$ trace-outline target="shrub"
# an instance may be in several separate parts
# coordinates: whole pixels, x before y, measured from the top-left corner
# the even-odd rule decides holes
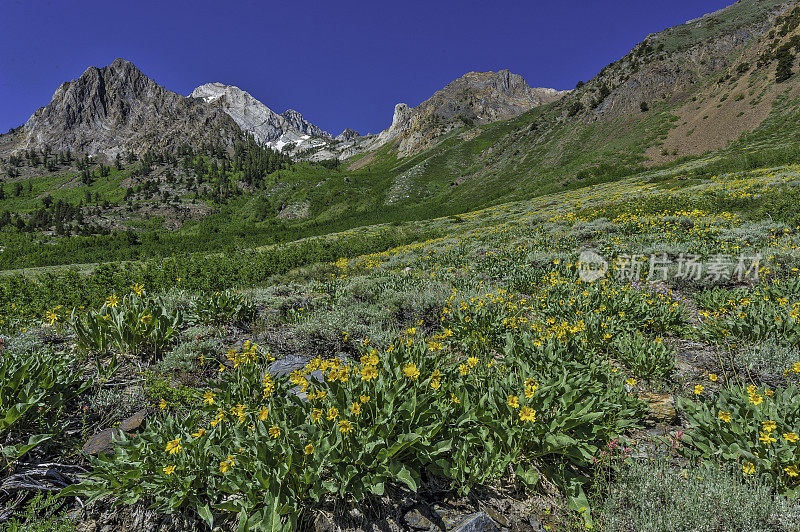
[[[75,520],[64,513],[63,508],[63,501],[53,494],[49,493],[45,495],[40,492],[35,495],[25,506],[20,514],[4,523],[0,528],[4,532],[71,532],[75,530]]]
[[[674,350],[664,344],[660,338],[653,340],[639,334],[630,334],[617,337],[614,342],[614,353],[638,377],[649,380],[661,380],[669,376],[674,369],[675,357]]]
[[[163,369],[168,371],[183,370],[188,371],[197,367],[200,362],[202,356],[205,359],[212,359],[214,355],[220,352],[220,347],[216,341],[209,339],[204,339],[190,338],[188,341],[182,342],[177,345],[171,350],[165,354],[159,365]]]
[[[92,383],[72,366],[70,358],[61,353],[54,353],[46,348],[33,351],[10,349],[5,349],[0,354],[0,441],[9,442],[8,434],[31,430],[35,426],[48,426],[48,430],[52,428],[48,423],[69,401],[89,388]],[[27,444],[11,445],[0,445],[0,450],[7,459],[16,459],[48,436],[31,436]]]
[[[796,362],[800,361],[800,349],[785,346],[773,341],[767,341],[756,345],[739,350],[736,355],[735,362],[740,366],[752,371],[769,375],[779,375]]]
[[[683,437],[686,444],[682,449],[685,454],[692,458],[737,463],[744,476],[756,476],[775,486],[783,493],[794,491],[800,486],[800,436],[795,432],[800,425],[800,394],[794,385],[784,389],[772,390],[751,385],[746,388],[737,386],[720,390],[715,397],[700,397],[696,402],[686,399],[679,399],[679,408],[686,414],[692,429]]]
[[[154,359],[159,357],[175,336],[183,319],[181,313],[167,310],[160,299],[147,296],[139,285],[135,285],[133,292],[125,296],[121,302],[114,294],[107,298],[106,303],[97,311],[90,310],[82,319],[74,310],[70,322],[75,331],[79,347],[96,352],[107,352],[113,347],[119,351],[139,355],[149,355]]]
[[[187,415],[171,415],[150,424],[137,438],[118,441],[114,455],[100,456],[94,463],[93,482],[85,483],[74,491],[95,496],[111,494],[130,504],[147,495],[160,508],[194,507],[209,524],[222,512],[234,512],[254,530],[292,528],[305,506],[328,496],[359,501],[372,494],[385,494],[388,485],[399,483],[417,491],[424,473],[446,478],[463,491],[513,470],[523,484],[536,485],[540,469],[568,493],[573,507],[588,506],[581,486],[587,482],[594,454],[609,438],[634,425],[642,414],[642,404],[629,396],[601,362],[579,363],[571,360],[568,349],[551,342],[538,348],[522,341],[509,350],[505,362],[460,359],[433,339],[425,341],[411,331],[382,351],[366,346],[359,364],[318,358],[290,375],[272,377],[264,371],[271,358],[254,345],[229,354],[234,368],[222,372],[222,381],[205,391]]]
[[[758,479],[743,479],[736,469],[711,465],[680,470],[662,458],[646,462],[634,462],[625,468],[611,489],[600,516],[600,530],[635,530],[639,532],[735,530],[767,531],[792,529],[795,518],[786,499],[775,495],[770,485]]]
[[[239,293],[227,290],[222,292],[218,291],[208,294],[202,294],[194,302],[194,316],[197,321],[207,324],[240,323],[252,321],[255,317],[257,311],[252,301]]]
[[[567,116],[571,117],[575,116],[584,110],[584,105],[580,101],[576,101],[570,105],[568,109]]]
[[[789,80],[794,74],[792,69],[795,58],[794,54],[790,50],[787,46],[783,46],[777,51],[776,56],[778,63],[776,70],[776,82],[779,83]]]
[[[196,394],[194,390],[184,385],[174,383],[166,376],[162,373],[148,370],[142,373],[145,379],[144,395],[153,403],[159,404],[160,409],[163,410],[168,407],[185,406],[190,405]]]

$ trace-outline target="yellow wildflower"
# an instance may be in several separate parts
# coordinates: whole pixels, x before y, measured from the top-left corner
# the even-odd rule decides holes
[[[224,410],[220,408],[217,414],[213,420],[211,421],[211,425],[214,426],[225,420],[226,415]]]
[[[210,390],[206,390],[203,394],[203,402],[208,405],[213,405],[215,401],[214,402],[215,394]]]
[[[512,408],[516,409],[519,408],[519,401],[517,396],[513,395],[509,395],[507,400],[507,404]]]
[[[165,451],[172,455],[176,454],[182,450],[181,442],[181,438],[177,438],[177,439],[169,441],[166,446]]]
[[[377,367],[369,365],[371,366],[363,366],[361,369],[361,380],[369,381],[375,379],[378,375]]]
[[[415,380],[419,377],[420,373],[415,363],[408,363],[403,368],[403,372],[404,376],[410,379]]]
[[[240,403],[236,406],[231,409],[231,413],[239,419],[237,420],[241,423],[245,421],[246,417],[246,410],[245,406]]]
[[[264,398],[268,397],[275,391],[275,386],[271,376],[269,373],[266,373],[262,379],[263,393]]]
[[[379,362],[379,358],[377,355],[377,350],[373,349],[369,354],[363,355],[360,359],[362,365],[369,366],[377,366]]]
[[[777,441],[770,433],[762,432],[760,432],[759,441],[766,445]]]
[[[536,417],[536,411],[528,407],[521,407],[519,414],[521,419],[526,422],[535,422]]]
[[[219,470],[223,474],[228,472],[235,464],[235,457],[232,455],[228,455],[227,460],[220,462]]]

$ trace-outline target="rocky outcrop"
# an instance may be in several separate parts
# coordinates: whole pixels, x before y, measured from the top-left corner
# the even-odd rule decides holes
[[[414,110],[428,114],[435,114],[444,119],[463,117],[481,124],[512,118],[534,107],[555,101],[570,91],[559,91],[548,88],[533,88],[528,85],[522,76],[512,73],[507,70],[501,70],[497,72],[471,72],[452,82]]]
[[[792,4],[791,0],[751,0],[746,2],[737,2],[725,8],[648,36],[625,56],[601,70],[596,77],[585,84],[564,102],[564,116],[576,114],[569,112],[570,107],[579,103],[580,107],[573,108],[587,111],[585,118],[589,120],[613,120],[621,117],[640,116],[644,109],[662,103],[673,105],[685,102],[697,94],[712,78],[719,85],[730,80],[730,76],[718,81],[733,65],[740,53],[751,43],[770,29],[776,17]]]
[[[325,140],[333,139],[331,135],[315,125],[305,120],[299,112],[290,109],[279,115],[247,92],[237,87],[220,83],[209,83],[198,87],[189,96],[212,105],[227,113],[244,131],[250,133],[259,142],[280,150],[290,144],[295,151],[323,145]]]
[[[350,128],[346,128],[337,136],[335,138],[336,141],[347,141],[351,140],[360,136],[358,132]]]
[[[142,153],[149,149],[173,150],[183,144],[198,145],[205,142],[232,146],[234,141],[242,136],[241,130],[231,118],[224,113],[200,101],[190,99],[165,89],[146,76],[130,62],[123,59],[117,59],[104,68],[90,67],[76,80],[63,83],[56,91],[50,103],[36,111],[22,128],[13,133],[12,150],[48,147],[54,151],[70,150],[91,155],[101,154],[112,157],[123,151]]]
[[[406,155],[433,144],[439,136],[453,129],[466,126],[479,125],[512,118],[537,106],[554,102],[570,91],[530,87],[522,77],[507,70],[495,72],[471,72],[452,82],[416,107],[412,108],[403,103],[396,104],[391,126],[376,136],[372,143],[372,149],[397,140],[399,155]]]

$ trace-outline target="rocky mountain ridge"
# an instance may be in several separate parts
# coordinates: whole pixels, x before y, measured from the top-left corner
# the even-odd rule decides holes
[[[636,111],[659,103],[677,104],[689,99],[713,77],[729,69],[733,60],[747,45],[770,29],[778,15],[795,3],[791,0],[760,0],[753,2],[738,1],[727,7],[691,20],[684,24],[650,34],[623,57],[604,68],[591,80],[581,85],[568,100],[574,115],[585,109],[587,120],[611,120],[626,116],[639,116]],[[564,115],[569,114],[569,106],[565,106]]]
[[[455,129],[486,124],[515,117],[535,107],[555,102],[572,91],[567,90],[561,91],[549,88],[530,87],[522,76],[504,69],[496,72],[470,72],[455,80],[415,107],[411,107],[404,103],[396,104],[390,126],[376,135],[337,137],[340,144],[318,150],[311,158],[323,159],[335,157],[345,159],[357,154],[372,151],[388,144],[394,144],[400,157],[408,156],[434,146],[441,136]]]
[[[189,97],[201,100],[225,112],[247,133],[252,134],[256,141],[279,150],[290,144],[295,150],[306,149],[324,145],[333,136],[306,120],[299,112],[290,109],[280,114],[276,113],[249,93],[235,86],[218,83],[208,83],[194,89]]]
[[[389,140],[398,137],[402,132],[417,129],[425,122],[442,122],[446,125],[454,121],[469,125],[474,124],[481,125],[514,117],[534,107],[555,101],[571,91],[560,91],[548,88],[534,88],[529,86],[523,77],[504,69],[497,72],[470,72],[450,83],[415,108],[411,108],[403,103],[397,104],[391,126],[382,134]]]
[[[434,144],[437,138],[454,129],[466,126],[481,125],[512,118],[535,107],[554,102],[570,92],[546,88],[535,88],[528,85],[522,76],[505,69],[496,72],[470,72],[455,80],[415,107],[402,103],[396,105],[391,126],[376,136],[375,145],[379,146],[396,141],[400,156],[409,155]]]
[[[46,147],[54,152],[68,150],[89,155],[102,155],[111,159],[124,150],[139,154],[151,148],[172,151],[184,144],[196,145],[204,143],[221,144],[230,149],[235,141],[242,137],[241,129],[227,114],[200,101],[190,99],[166,89],[146,76],[130,62],[123,59],[117,59],[104,68],[90,67],[78,79],[60,84],[48,105],[37,110],[23,126],[0,138],[0,152],[10,152],[33,148],[40,149]]]
[[[55,93],[50,103],[36,111],[26,123],[9,134],[0,136],[0,154],[45,147],[54,152],[65,151],[103,156],[110,159],[123,152],[141,153],[149,149],[172,151],[182,144],[212,143],[229,147],[246,133],[267,146],[312,160],[344,159],[356,154],[374,150],[388,143],[396,143],[401,157],[431,146],[440,136],[455,128],[484,124],[513,117],[534,107],[557,100],[570,91],[529,87],[522,77],[507,70],[496,72],[471,72],[454,81],[414,108],[403,103],[396,105],[391,125],[380,134],[363,136],[349,127],[336,137],[309,122],[298,112],[291,109],[279,114],[242,89],[221,83],[208,83],[195,88],[188,97],[169,91],[149,78],[127,60],[117,59],[105,68],[89,67],[78,79],[63,83]]]
[[[402,102],[395,106],[390,126],[379,134],[363,136],[348,128],[336,138],[306,120],[294,109],[277,114],[244,90],[217,82],[197,87],[188,98],[162,88],[126,60],[118,59],[104,68],[89,68],[78,79],[61,85],[48,105],[36,111],[25,125],[0,138],[0,156],[23,149],[47,147],[53,151],[66,150],[112,157],[123,151],[141,152],[151,148],[173,150],[181,144],[213,143],[229,146],[245,132],[269,146],[307,160],[346,159],[389,145],[400,159],[435,147],[443,136],[454,130],[464,128],[478,134],[477,126],[512,118],[548,103],[559,117],[551,125],[544,119],[525,134],[542,138],[535,143],[560,154],[559,137],[548,133],[559,124],[585,124],[622,120],[635,125],[652,106],[686,107],[680,113],[686,126],[679,132],[685,136],[709,129],[710,122],[698,122],[691,97],[721,98],[709,81],[715,76],[731,77],[730,71],[742,50],[769,30],[775,19],[793,3],[786,0],[742,0],[724,9],[650,35],[623,58],[604,67],[596,77],[570,91],[530,87],[521,76],[507,71],[466,73],[413,108]],[[657,162],[662,161],[652,150],[678,151],[679,156],[717,148],[760,123],[775,96],[772,91],[755,113],[749,108],[737,109],[721,128],[694,136],[691,148],[677,138],[669,140],[667,149],[658,141],[647,157]],[[741,80],[756,58],[741,61],[742,72],[732,78]],[[562,155],[541,158],[544,164],[563,164]],[[713,142],[693,141],[713,135]]]

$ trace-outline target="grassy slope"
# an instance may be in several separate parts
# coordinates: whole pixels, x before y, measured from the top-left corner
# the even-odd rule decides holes
[[[115,258],[129,259],[201,248],[211,251],[255,246],[339,231],[358,226],[459,214],[495,204],[525,199],[619,179],[636,171],[646,160],[646,148],[659,144],[676,124],[675,110],[681,102],[653,103],[649,111],[594,121],[580,115],[572,118],[565,117],[565,101],[530,110],[519,117],[466,131],[457,130],[445,135],[433,149],[399,160],[391,144],[363,157],[370,157],[371,162],[354,171],[342,166],[333,170],[302,162],[272,175],[273,187],[265,193],[246,194],[223,205],[211,205],[217,212],[201,221],[189,223],[174,233],[162,232],[157,240],[170,243],[134,253],[117,253],[118,246],[94,241],[98,251],[86,261],[102,260],[109,252]],[[712,31],[730,30],[770,11],[782,2],[750,0],[738,3],[724,13],[700,22],[663,31],[668,50],[681,50],[710,38]],[[727,158],[735,151],[742,152],[757,146],[773,146],[800,135],[796,120],[797,102],[782,98],[761,126],[719,154]],[[67,185],[75,176],[52,176],[33,179],[34,193],[0,201],[0,208],[24,213],[36,207],[43,193],[76,202],[83,198],[87,187]],[[110,202],[120,201],[122,174],[112,171],[110,178],[98,180],[87,189]],[[276,216],[276,207],[308,205],[308,218],[287,219]],[[41,264],[38,259],[22,264],[16,262],[9,267]],[[53,255],[52,264],[69,260]],[[714,82],[709,79],[701,81],[700,89]],[[623,60],[603,70],[613,71]],[[133,228],[148,229],[132,223]]]

